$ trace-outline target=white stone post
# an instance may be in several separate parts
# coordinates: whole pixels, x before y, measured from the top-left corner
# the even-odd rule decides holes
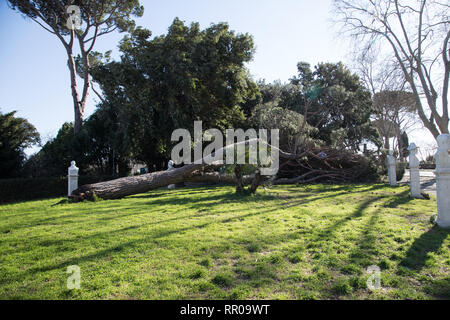
[[[393,151],[389,149],[389,153],[387,157],[387,161],[388,173],[389,182],[390,186],[397,186],[396,167],[396,159],[393,155]]]
[[[410,179],[410,181],[411,197],[416,198],[422,198],[420,186],[420,174],[419,167],[420,163],[418,157],[417,159],[417,155],[418,147],[413,143],[412,142],[408,148],[409,154]]]
[[[174,169],[173,166],[174,163],[171,159],[168,163],[168,167],[167,171],[173,170]],[[176,185],[175,187],[175,184],[170,184],[169,186],[168,184],[168,189],[175,189]]]
[[[450,134],[443,134],[437,137],[438,150],[435,156],[436,162],[436,168],[435,173],[436,177],[437,199],[437,204],[438,214],[436,223],[441,227],[446,228],[450,227],[450,158],[449,154],[450,146]]]
[[[79,168],[74,164],[76,164],[75,161],[71,161],[71,165],[68,169],[68,196],[70,196],[74,190],[76,190],[78,187],[78,174]]]

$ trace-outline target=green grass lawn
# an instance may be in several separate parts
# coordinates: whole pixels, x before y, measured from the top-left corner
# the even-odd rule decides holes
[[[69,203],[62,198],[26,202],[0,206],[0,299],[7,299],[435,299],[450,298],[450,232],[432,226],[429,219],[436,211],[436,201],[410,199],[406,187],[391,188],[384,185],[314,185],[310,186],[280,186],[258,191],[257,196],[235,196],[233,187],[188,188],[173,190],[160,190],[116,200],[76,203]],[[367,267],[372,265],[381,267],[381,289],[373,292],[367,289]],[[81,289],[70,290],[66,288],[67,268],[77,264],[81,270]]]

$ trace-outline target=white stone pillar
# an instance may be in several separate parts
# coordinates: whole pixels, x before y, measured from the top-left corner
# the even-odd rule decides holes
[[[168,163],[168,167],[167,171],[173,170],[174,169],[173,166],[174,163],[171,159]],[[170,184],[169,186],[168,184],[168,189],[175,189],[176,185],[175,187],[175,184]]]
[[[389,149],[389,153],[387,157],[387,161],[388,173],[389,182],[390,186],[397,186],[396,167],[396,159],[393,155],[393,151]]]
[[[420,186],[420,174],[419,167],[420,163],[418,157],[417,159],[417,155],[418,147],[413,143],[412,142],[408,148],[409,153],[410,152],[409,156],[410,178],[411,197],[416,198],[422,198]]]
[[[447,228],[450,227],[450,157],[449,153],[450,147],[450,134],[443,134],[437,137],[438,150],[435,156],[436,162],[436,168],[435,173],[436,177],[437,199],[437,204],[438,214],[436,223],[441,227]]]
[[[68,196],[70,196],[74,190],[76,190],[78,187],[78,174],[79,168],[74,164],[76,164],[75,161],[71,161],[71,165],[68,169]]]

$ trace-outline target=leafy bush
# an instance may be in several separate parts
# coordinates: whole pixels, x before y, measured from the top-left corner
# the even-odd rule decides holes
[[[109,175],[114,171],[119,176],[125,176],[129,174],[130,170],[129,166],[130,158],[125,148],[114,144],[111,140],[112,133],[108,131],[104,128],[106,121],[96,112],[85,122],[80,132],[74,136],[72,123],[64,123],[58,132],[57,136],[47,142],[39,152],[30,156],[26,162],[21,173],[21,177],[33,178],[50,177],[57,177],[66,174],[67,168],[70,164],[72,160],[76,160],[76,164],[80,169],[79,175],[92,176],[98,176]]]
[[[26,157],[24,151],[24,149],[40,142],[40,136],[35,127],[25,119],[16,117],[15,115],[16,111],[13,111],[6,114],[0,113],[0,178],[11,178],[17,176],[20,172]]]
[[[396,167],[396,177],[397,181],[401,181],[404,176],[406,169],[406,163],[402,162],[399,162]]]

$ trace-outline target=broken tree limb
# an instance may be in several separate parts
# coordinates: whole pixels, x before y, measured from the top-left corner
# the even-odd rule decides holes
[[[218,157],[223,160],[227,149],[236,147],[242,144],[248,145],[249,143],[260,140],[256,138],[228,145],[216,151],[214,155],[210,154],[199,161],[199,163],[187,164],[185,166],[168,171],[162,171],[145,174],[137,176],[125,177],[113,180],[86,185],[84,185],[73,191],[71,198],[76,201],[88,200],[92,200],[96,197],[104,199],[116,199],[135,194],[142,193],[162,187],[187,181],[191,178],[194,172],[203,168],[211,166],[218,166],[223,165],[217,161],[212,161],[213,157]],[[286,153],[264,141],[263,143],[269,147],[279,151],[280,157],[285,158],[294,159],[303,155],[297,155]]]

